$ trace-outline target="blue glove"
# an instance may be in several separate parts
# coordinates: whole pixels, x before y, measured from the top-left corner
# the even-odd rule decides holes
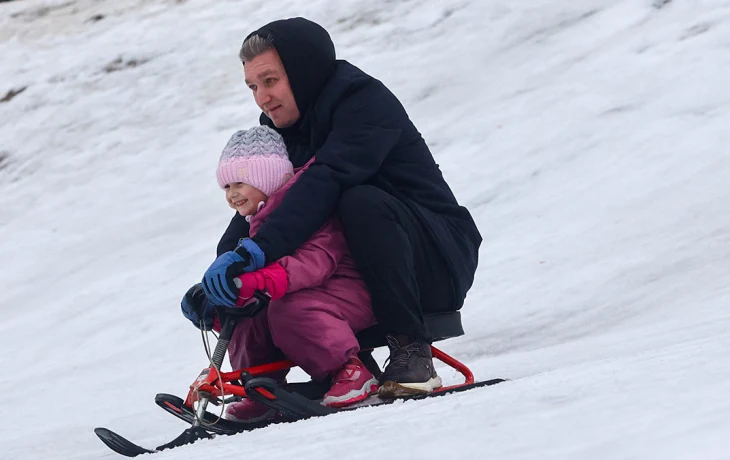
[[[235,282],[235,278],[246,272],[251,272],[264,267],[265,263],[265,255],[259,246],[252,239],[246,238],[240,240],[235,250],[224,253],[215,260],[205,273],[202,282],[202,288],[209,300],[216,305],[234,307],[238,299],[239,288]]]
[[[208,300],[204,292],[200,283],[190,288],[183,298],[181,304],[182,314],[198,328],[201,329],[201,321],[203,325],[203,330],[207,331],[212,329],[214,323],[215,309]]]

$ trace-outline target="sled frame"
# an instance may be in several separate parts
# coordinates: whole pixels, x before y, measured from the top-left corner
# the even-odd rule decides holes
[[[237,382],[246,381],[255,377],[264,377],[272,373],[298,367],[295,363],[290,360],[279,361],[228,372],[222,372],[213,366],[203,369],[191,386],[184,404],[191,408],[199,399],[200,395],[204,395],[212,400],[220,401],[224,398],[231,396],[245,398],[249,397],[245,388]],[[431,350],[433,357],[461,374],[464,379],[463,383],[446,386],[433,390],[433,393],[448,392],[463,387],[471,385],[475,383],[474,375],[466,365],[432,345]],[[272,393],[263,388],[256,388],[257,393],[267,399],[275,401],[276,397]]]

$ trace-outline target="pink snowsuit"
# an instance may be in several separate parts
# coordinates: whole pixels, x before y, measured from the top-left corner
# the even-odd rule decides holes
[[[349,253],[340,221],[332,217],[306,242],[291,255],[278,260],[287,273],[289,282],[286,294],[278,300],[270,302],[270,306],[256,317],[244,320],[238,324],[228,348],[232,368],[239,369],[271,362],[286,358],[291,359],[313,378],[320,381],[341,368],[349,358],[360,350],[354,334],[376,323],[372,309],[370,295]],[[295,175],[286,185],[269,197],[268,201],[250,220],[250,236],[254,236],[267,217],[280,203],[287,191],[314,159],[296,171]],[[274,376],[283,379],[285,374]]]

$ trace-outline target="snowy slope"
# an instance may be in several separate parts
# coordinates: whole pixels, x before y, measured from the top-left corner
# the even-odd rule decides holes
[[[730,310],[730,130],[730,0],[612,0],[487,2],[476,0],[295,2],[29,0],[0,4],[0,97],[27,87],[0,107],[0,380],[6,399],[0,407],[0,459],[118,459],[95,438],[92,428],[105,425],[149,447],[173,439],[185,426],[153,406],[157,392],[182,394],[206,362],[199,335],[179,313],[179,298],[213,260],[215,245],[231,214],[213,177],[218,155],[232,131],[255,124],[258,112],[244,84],[236,52],[247,32],[275,18],[303,15],[323,24],[331,33],[340,55],[384,81],[401,99],[434,152],[457,197],[471,209],[484,236],[478,277],[463,311],[468,335],[442,343],[444,350],[468,362],[479,378],[511,377],[513,382],[439,399],[374,408],[217,439],[156,455],[160,459],[241,456],[252,458],[450,458],[459,455],[506,459],[730,459]],[[442,369],[448,382],[457,377]]]

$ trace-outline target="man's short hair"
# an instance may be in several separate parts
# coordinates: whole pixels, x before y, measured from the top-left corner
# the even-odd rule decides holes
[[[270,37],[264,37],[254,34],[243,42],[239,55],[240,60],[244,64],[249,61],[271,49],[275,49],[273,45],[273,39]]]

